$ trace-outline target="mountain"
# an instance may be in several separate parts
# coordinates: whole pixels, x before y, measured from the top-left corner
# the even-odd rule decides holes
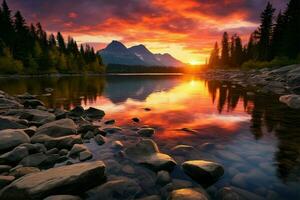
[[[106,48],[99,51],[98,54],[100,54],[105,65],[111,64],[130,65],[146,65],[146,63],[144,62],[137,56],[133,53],[128,50],[121,42],[116,41],[112,41]]]
[[[155,54],[155,58],[161,63],[162,63],[163,66],[169,66],[180,67],[185,65],[180,61],[174,58],[174,57],[167,53],[163,54]]]
[[[111,64],[126,65],[132,66],[136,65],[141,66],[161,66],[176,67],[183,66],[184,64],[170,55],[171,54],[154,54],[150,51],[143,45],[139,45],[128,48],[120,42],[118,41],[112,41],[107,47],[99,51],[98,52],[99,56],[100,54],[105,65]]]
[[[136,45],[138,46],[134,46],[130,48],[129,47],[129,51],[133,53],[137,56],[148,65],[151,66],[162,66],[162,63],[159,62],[154,54],[147,49],[144,45]]]

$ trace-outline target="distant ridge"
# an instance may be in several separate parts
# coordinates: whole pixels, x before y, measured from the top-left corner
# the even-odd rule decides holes
[[[101,56],[104,64],[107,65],[111,64],[116,65],[143,66],[151,66],[172,67],[176,67],[185,66],[182,62],[176,59],[169,54],[154,54],[143,45],[142,44],[128,48],[120,42],[114,40],[103,49],[97,52]]]

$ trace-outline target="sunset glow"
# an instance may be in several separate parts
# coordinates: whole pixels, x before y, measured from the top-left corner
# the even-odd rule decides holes
[[[92,45],[97,49],[103,48],[112,40],[119,40],[128,46],[144,43],[149,49],[155,53],[163,53],[167,52],[186,63],[189,63],[193,65],[204,64],[210,53],[212,47],[215,41],[219,41],[222,32],[237,33],[246,41],[249,33],[253,31],[257,26],[259,21],[259,14],[266,5],[267,0],[251,0],[247,1],[243,0],[227,0],[213,1],[187,0],[183,2],[179,0],[144,0],[138,1],[134,0],[118,1],[114,0],[110,1],[98,0],[79,0],[75,3],[70,0],[59,0],[54,2],[49,0],[38,1],[34,0],[23,1],[19,0],[8,0],[8,2],[14,10],[20,10],[30,22],[36,22],[40,21],[45,27],[48,32],[55,32],[60,31],[67,35],[71,35],[80,43],[88,43]],[[275,7],[283,9],[286,4],[287,0],[271,0]]]

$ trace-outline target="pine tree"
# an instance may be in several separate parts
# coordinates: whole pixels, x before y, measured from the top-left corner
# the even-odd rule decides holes
[[[30,53],[32,46],[29,36],[29,31],[27,26],[25,20],[19,11],[17,11],[14,17],[15,19],[13,24],[14,24],[15,33],[16,33],[13,49],[14,54],[14,58],[24,61],[27,59]]]
[[[53,48],[54,47],[56,47],[57,43],[56,45],[56,40],[54,35],[52,34],[50,34],[49,39],[49,46]]]
[[[219,49],[218,44],[216,41],[214,48],[211,53],[209,61],[209,66],[213,68],[216,67],[218,67],[220,61],[219,54]]]
[[[242,42],[241,38],[238,36],[236,36],[235,39],[235,62],[236,66],[239,66],[237,67],[241,66],[242,62],[243,64],[244,58],[244,54]]]
[[[284,43],[284,28],[286,24],[286,22],[285,17],[281,14],[283,13],[279,12],[274,29],[273,30],[271,42],[271,58],[275,58],[277,56],[282,56],[284,55],[283,51]]]
[[[222,46],[221,61],[222,66],[226,67],[227,66],[228,68],[229,64],[229,49],[228,34],[227,32],[224,32],[222,42]]]
[[[262,12],[261,17],[261,24],[259,28],[259,40],[258,45],[259,55],[258,59],[261,60],[269,60],[270,58],[270,49],[271,51],[270,44],[272,32],[273,22],[273,17],[275,10],[270,2],[269,1],[264,11]]]
[[[66,52],[66,45],[63,37],[61,33],[59,31],[57,34],[57,41],[59,49],[63,52]]]
[[[8,6],[5,0],[4,0],[2,4],[1,19],[1,25],[0,34],[0,38],[2,38],[3,42],[9,46],[13,45],[14,39],[15,34],[13,24],[11,15],[11,11]]]

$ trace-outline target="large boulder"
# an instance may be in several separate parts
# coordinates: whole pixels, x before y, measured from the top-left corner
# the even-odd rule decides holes
[[[129,147],[125,150],[126,155],[133,161],[140,164],[144,165],[155,171],[166,170],[171,170],[176,164],[176,163],[173,158],[166,154],[160,153],[160,152],[157,145],[153,140],[149,139],[142,139],[141,141],[134,145]]]
[[[72,119],[63,119],[55,121],[43,125],[38,128],[36,134],[34,135],[44,134],[53,137],[58,137],[76,134],[77,126]]]
[[[107,181],[109,182],[92,189],[88,191],[87,192],[88,198],[86,199],[91,200],[117,200],[121,199],[124,200],[128,200],[135,199],[135,197],[140,191],[141,193],[141,188],[136,182],[136,181],[126,178],[120,178],[116,180]]]
[[[204,194],[199,191],[195,189],[189,188],[185,188],[187,189],[181,189],[172,191],[168,198],[168,200],[208,200],[208,198]]]
[[[46,111],[44,111],[36,109],[13,109],[6,112],[6,115],[11,115],[18,116],[23,119],[27,119],[26,120],[35,122],[41,124],[47,123],[55,120],[55,115]]]
[[[1,116],[0,119],[0,130],[9,129],[21,129],[28,128],[24,125],[19,123],[19,120],[16,119],[12,117],[5,117]]]
[[[30,174],[20,178],[13,182],[2,190],[0,193],[0,199],[11,200],[21,199],[32,200],[39,200],[55,194],[78,194],[91,188],[102,183],[105,176],[105,164],[101,161],[97,161],[93,162],[90,162],[64,166]]]
[[[0,109],[4,109],[15,108],[19,108],[23,107],[20,103],[13,99],[8,98],[4,97],[5,98],[0,98]]]
[[[224,170],[222,166],[219,164],[213,162],[201,160],[194,160],[192,161],[187,161],[182,164],[182,168],[184,172],[196,181],[200,183],[201,185],[206,187],[209,186],[217,181],[224,174]]]
[[[280,102],[284,103],[289,107],[295,109],[300,109],[300,95],[283,95],[285,96],[281,96],[279,99]]]
[[[30,143],[30,139],[28,135],[22,130],[12,129],[8,129],[0,131],[0,152],[8,151],[12,149],[21,144],[26,143]]]
[[[105,113],[104,111],[94,108],[90,107],[89,109],[85,110],[85,115],[90,118],[96,119],[100,119],[104,117]]]

